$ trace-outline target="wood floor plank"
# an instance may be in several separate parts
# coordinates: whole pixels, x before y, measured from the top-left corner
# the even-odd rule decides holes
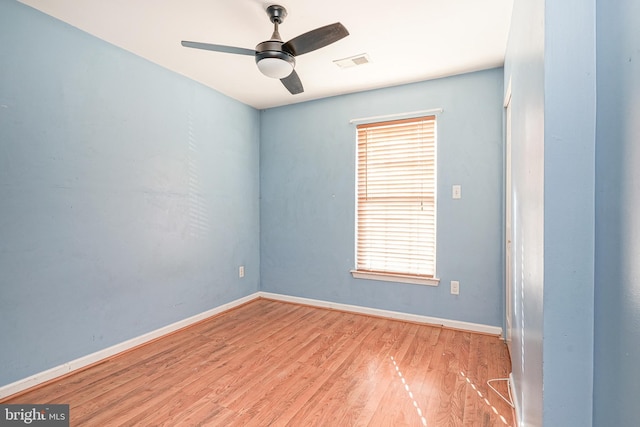
[[[9,399],[2,403],[69,403],[72,426],[323,426],[513,426],[512,408],[486,386],[487,379],[507,377],[510,367],[506,345],[496,337],[431,326],[262,299],[258,299],[90,367]],[[504,382],[495,385],[508,396]]]
[[[321,425],[337,425],[340,416],[336,417],[336,411],[348,397],[355,385],[355,372],[359,372],[363,364],[372,361],[375,365],[379,361],[370,357],[372,353],[376,353],[381,350],[375,347],[386,330],[379,327],[380,323],[377,318],[372,321],[374,325],[367,334],[359,335],[357,339],[348,339],[348,346],[343,344],[343,357],[340,364],[334,363],[338,360],[326,364],[333,373],[311,398],[312,401],[321,401],[321,405],[305,405],[290,421],[290,425],[300,425],[306,420],[310,420]],[[328,399],[323,399],[322,396],[328,396]],[[376,367],[371,367],[374,372]]]
[[[379,402],[382,395],[382,388],[377,386],[393,380],[395,372],[393,363],[395,359],[402,359],[413,347],[418,326],[414,324],[406,324],[399,335],[394,338],[392,343],[385,357],[381,352],[378,357],[380,364],[376,367],[370,364],[359,374],[353,374],[359,380],[350,397],[349,406],[343,405],[342,410],[341,425],[356,425],[361,422],[361,414],[367,410],[367,406],[370,402],[375,401]],[[381,391],[376,393],[377,388]]]
[[[465,398],[465,415],[464,426],[471,427],[475,425],[488,426],[490,421],[490,416],[487,412],[484,416],[485,407],[483,387],[479,389],[477,384],[478,378],[485,375],[478,373],[482,367],[478,366],[487,361],[483,354],[486,350],[486,342],[480,335],[474,335],[471,337],[470,350],[470,358],[469,365],[466,371],[460,373],[467,383]],[[483,419],[478,424],[476,420],[479,417]]]

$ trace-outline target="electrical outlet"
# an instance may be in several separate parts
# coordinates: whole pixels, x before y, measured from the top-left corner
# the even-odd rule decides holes
[[[244,266],[239,266],[239,268],[238,273],[240,278],[243,278],[245,274],[245,270]]]
[[[459,281],[451,281],[451,294],[455,295],[459,295]]]

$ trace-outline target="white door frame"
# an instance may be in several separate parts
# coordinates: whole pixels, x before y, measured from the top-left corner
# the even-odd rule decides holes
[[[504,164],[505,218],[505,253],[504,257],[505,265],[505,340],[511,353],[512,326],[513,328],[513,303],[512,299],[514,292],[513,267],[512,226],[512,206],[513,202],[512,197],[512,174],[511,107],[511,80],[509,80],[505,96],[504,104],[505,112],[505,160]]]

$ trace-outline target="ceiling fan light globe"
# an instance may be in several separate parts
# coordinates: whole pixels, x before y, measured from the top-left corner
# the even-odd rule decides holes
[[[287,77],[292,73],[294,68],[294,64],[283,59],[277,58],[263,58],[257,62],[257,65],[262,74],[268,77],[277,79],[281,79]]]

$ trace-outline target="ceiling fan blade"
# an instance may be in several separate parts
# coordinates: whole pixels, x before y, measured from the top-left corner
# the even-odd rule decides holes
[[[289,92],[293,95],[301,93],[304,91],[303,86],[298,75],[294,69],[290,75],[280,80]]]
[[[191,48],[207,50],[235,54],[239,54],[246,55],[255,56],[255,50],[229,46],[228,46],[188,41],[181,41],[182,46]]]
[[[345,27],[340,23],[336,23],[321,27],[298,36],[290,40],[282,45],[282,49],[294,56],[298,56],[318,49],[333,43],[349,35],[349,33]]]

